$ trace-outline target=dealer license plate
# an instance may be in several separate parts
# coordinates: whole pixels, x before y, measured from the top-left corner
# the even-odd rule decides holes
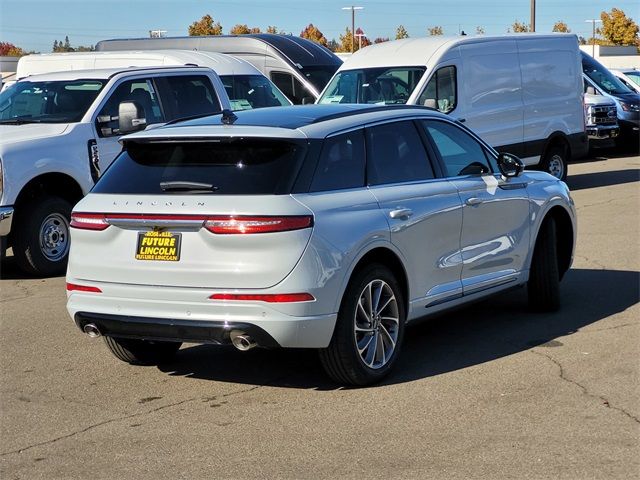
[[[148,232],[139,232],[135,258],[138,260],[166,261],[179,261],[180,257],[181,243],[181,233],[176,233],[164,231],[150,231]]]

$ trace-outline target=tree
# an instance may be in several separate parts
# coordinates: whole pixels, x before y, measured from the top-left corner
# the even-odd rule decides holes
[[[570,33],[571,31],[566,23],[562,21],[557,21],[554,25],[551,32]]]
[[[278,32],[277,27],[275,26],[268,26],[266,30],[266,33],[273,34],[277,34]]]
[[[208,14],[206,14],[198,21],[193,22],[188,28],[188,34],[191,36],[216,35],[222,35],[222,25],[218,22],[214,22],[213,18]]]
[[[528,25],[524,23],[521,23],[517,20],[512,24],[511,29],[514,33],[525,33],[530,31],[530,29]]]
[[[388,37],[377,37],[374,41],[373,43],[376,44],[387,42],[390,40]]]
[[[408,33],[403,25],[400,25],[397,27],[395,39],[397,39],[395,40],[409,38],[409,34]]]
[[[359,27],[355,30],[356,36],[356,45],[357,49],[363,48],[368,46],[371,45],[371,41],[366,37],[363,30]]]
[[[249,28],[246,24],[237,24],[230,30],[230,34],[235,35],[248,34],[261,33],[260,28],[258,27]]]
[[[93,45],[85,46],[72,47],[68,36],[65,36],[65,40],[63,41],[54,40],[52,52],[56,53],[65,52],[88,52],[95,51],[95,47]]]
[[[485,34],[485,30],[484,27],[478,26],[476,28],[476,33],[477,35],[481,35]]]
[[[13,44],[9,42],[0,42],[0,56],[5,56],[18,57],[22,56],[26,54],[22,48],[18,47]]]
[[[352,33],[349,27],[346,27],[344,35],[339,35],[339,41],[338,48],[334,51],[339,52],[351,52],[352,44]],[[358,47],[354,42],[354,53]]]
[[[311,23],[300,33],[300,37],[308,39],[326,47],[327,47],[328,41],[321,31]]]
[[[637,24],[621,10],[613,7],[610,13],[603,11],[600,16],[602,21],[601,34],[614,45],[632,45],[638,43],[638,36],[639,28]]]
[[[427,30],[429,35],[432,36],[443,35],[443,28],[440,26],[436,26],[432,27],[428,27]]]
[[[327,42],[327,48],[333,52],[339,52],[340,46],[340,44],[334,39],[331,40]]]

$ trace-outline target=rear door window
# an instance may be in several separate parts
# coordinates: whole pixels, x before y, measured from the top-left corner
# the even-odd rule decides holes
[[[219,113],[221,109],[220,103],[211,82],[207,76],[202,75],[172,76],[163,77],[162,100],[167,112],[167,121],[203,115]]]
[[[352,188],[363,187],[365,179],[365,153],[364,134],[362,130],[347,133],[330,137],[325,140],[319,162],[310,188],[311,192],[336,190]]]
[[[301,143],[268,139],[252,139],[222,138],[215,141],[198,142],[144,143],[127,142],[124,150],[100,179],[92,191],[96,193],[131,194],[187,194],[191,193],[221,195],[285,194],[290,192],[305,153],[305,146]]]
[[[366,128],[367,142],[367,176],[369,185],[379,185],[433,179],[434,173],[418,131],[412,121],[402,121]]]

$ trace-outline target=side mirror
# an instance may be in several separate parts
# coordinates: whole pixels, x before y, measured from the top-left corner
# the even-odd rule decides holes
[[[312,97],[306,96],[302,98],[302,104],[304,105],[311,104],[315,103],[315,99]]]
[[[506,178],[517,177],[522,173],[524,169],[524,165],[522,161],[516,156],[508,153],[500,153],[497,160],[498,166],[502,175]]]
[[[594,87],[592,86],[587,86],[586,91],[587,94],[596,95],[596,91]]]
[[[437,104],[435,99],[433,99],[429,98],[425,100],[423,105],[426,107],[434,109],[437,109]]]
[[[146,127],[147,123],[144,117],[144,110],[137,102],[131,101],[120,102],[118,109],[118,128],[120,133],[124,134],[142,130]]]

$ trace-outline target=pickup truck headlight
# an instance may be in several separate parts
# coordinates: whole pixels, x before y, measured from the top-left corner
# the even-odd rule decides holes
[[[636,112],[640,111],[640,104],[634,104],[626,102],[620,101],[620,105],[623,111],[628,112]]]

